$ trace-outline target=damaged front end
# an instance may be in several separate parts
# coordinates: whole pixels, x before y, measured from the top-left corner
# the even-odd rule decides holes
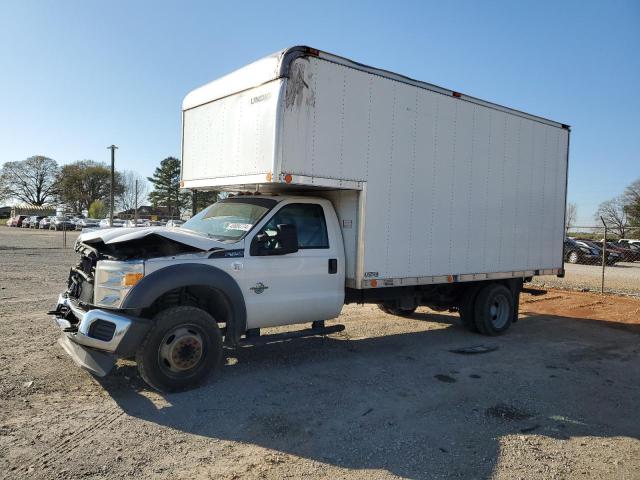
[[[63,333],[59,341],[64,350],[68,353],[77,364],[98,376],[104,376],[109,373],[118,358],[125,358],[134,355],[138,344],[143,340],[150,326],[149,320],[143,318],[127,315],[122,312],[115,312],[99,309],[86,310],[77,300],[70,297],[66,293],[60,295],[55,310],[48,313],[54,316],[54,321]]]
[[[55,309],[49,312],[62,333],[59,343],[77,364],[98,376],[104,376],[109,373],[118,358],[132,357],[150,328],[150,321],[140,316],[140,310],[124,310],[120,308],[127,295],[144,276],[144,264],[147,259],[207,251],[206,245],[190,245],[162,235],[155,231],[151,230],[147,232],[123,232],[126,238],[113,238],[108,230],[103,236],[94,235],[80,235],[74,249],[81,256],[78,264],[70,269],[66,291],[59,296]]]

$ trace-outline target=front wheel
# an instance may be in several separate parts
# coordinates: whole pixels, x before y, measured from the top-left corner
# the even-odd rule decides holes
[[[203,383],[221,365],[223,356],[222,337],[219,327],[213,317],[203,310],[189,306],[176,306],[163,311],[154,317],[154,325],[136,353],[136,361],[140,375],[151,387],[164,392],[176,392],[193,388]]]
[[[571,251],[568,256],[568,262],[573,264],[577,264],[579,260],[579,256],[577,252],[575,251]]]

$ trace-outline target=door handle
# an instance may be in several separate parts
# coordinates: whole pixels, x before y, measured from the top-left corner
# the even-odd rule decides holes
[[[329,259],[328,262],[328,273],[331,274],[336,274],[337,272],[337,259],[333,258],[335,259]]]

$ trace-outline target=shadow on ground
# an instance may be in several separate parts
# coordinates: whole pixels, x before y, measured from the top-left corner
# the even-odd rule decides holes
[[[639,328],[627,326],[625,332],[605,327],[610,322],[582,322],[561,317],[533,316],[521,320],[506,337],[488,338],[471,334],[451,323],[451,315],[417,314],[415,319],[442,323],[428,330],[363,339],[309,338],[230,352],[231,362],[217,378],[198,390],[162,396],[167,406],[160,408],[138,378],[133,365],[121,365],[115,375],[100,381],[126,414],[183,432],[205,437],[252,444],[348,469],[382,469],[403,477],[422,478],[442,475],[466,478],[491,478],[500,456],[500,438],[506,435],[536,434],[558,439],[586,436],[640,438],[640,423],[636,412],[640,381]],[[454,354],[449,349],[480,344],[499,346],[495,352],[477,355]]]

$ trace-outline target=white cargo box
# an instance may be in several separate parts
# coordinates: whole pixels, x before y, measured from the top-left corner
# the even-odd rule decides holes
[[[305,47],[294,47],[263,59],[189,93],[183,103],[183,187],[193,189],[288,191],[314,190],[316,194],[331,198],[342,223],[347,261],[347,285],[359,288],[407,285],[559,273],[562,267],[569,133],[568,126]]]

